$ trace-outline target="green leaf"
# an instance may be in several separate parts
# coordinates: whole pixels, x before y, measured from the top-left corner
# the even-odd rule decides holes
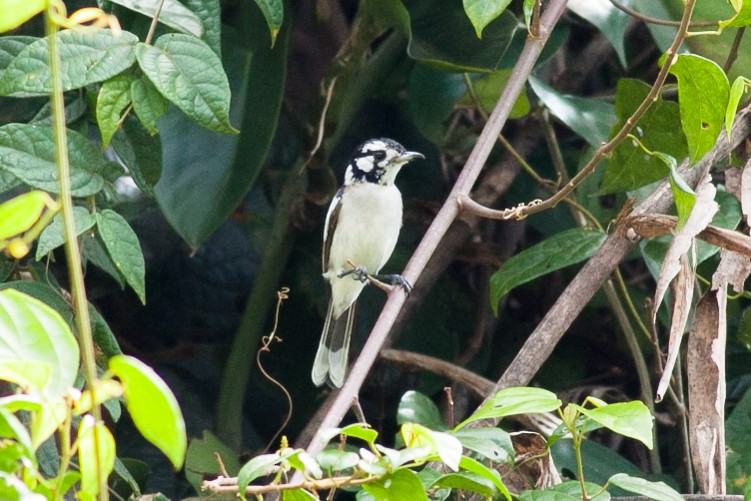
[[[221,59],[221,7],[220,0],[188,0],[184,3],[200,19],[203,26],[203,34],[201,38]]]
[[[658,156],[649,156],[635,141],[626,139],[617,146],[608,160],[600,190],[601,193],[616,193],[635,189],[665,178],[668,172]],[[649,150],[663,153],[676,158],[685,158],[688,153],[685,137],[681,130],[679,104],[658,98],[636,124],[631,133]],[[620,79],[617,85],[615,107],[618,123],[613,126],[610,132],[610,137],[614,136],[624,125],[628,119],[648,95],[650,87],[642,81],[630,79]]]
[[[719,65],[712,61],[696,55],[684,54],[678,56],[675,62],[670,68],[670,72],[678,79],[678,97],[680,109],[682,127],[687,139],[690,160],[692,164],[701,159],[714,145],[721,130],[729,98],[729,83],[727,77]]]
[[[131,66],[135,60],[134,48],[139,39],[130,32],[123,32],[116,37],[108,28],[92,31],[62,31],[57,34],[61,61],[60,71],[65,91],[79,88],[95,83],[104,81],[120,73]],[[46,95],[51,92],[51,76],[49,62],[48,39],[42,38],[25,47],[0,75],[0,95],[23,97]]]
[[[491,499],[498,494],[494,487],[493,483],[483,477],[470,472],[461,471],[457,473],[450,473],[442,476],[433,483],[431,487],[436,487],[476,492],[487,499]]]
[[[409,97],[407,104],[409,111],[414,123],[422,134],[434,143],[440,145],[444,143],[447,136],[444,123],[453,112],[458,100],[467,91],[461,74],[441,71],[425,64],[417,64],[410,73],[409,78],[408,91]]]
[[[81,491],[93,498],[99,494],[99,477],[108,478],[114,467],[116,452],[115,440],[110,432],[103,422],[98,422],[90,415],[85,415],[81,421],[78,431],[78,450],[79,466],[81,477]]]
[[[663,482],[653,482],[640,478],[630,476],[624,473],[619,473],[609,478],[609,483],[617,486],[627,491],[660,501],[682,501],[683,497],[671,487]]]
[[[145,77],[133,81],[131,88],[131,95],[134,112],[141,122],[151,135],[158,134],[157,121],[163,116],[167,109],[168,102],[150,81]]]
[[[0,240],[4,240],[16,235],[20,235],[31,228],[37,223],[45,208],[52,208],[57,205],[49,196],[47,193],[39,191],[31,191],[15,197],[0,204]]]
[[[428,63],[439,68],[454,71],[484,72],[497,70],[519,26],[517,19],[507,10],[484,28],[482,40],[478,39],[475,30],[459,2],[440,0],[406,0],[402,2],[409,12],[411,32],[408,47],[409,56],[420,61]]]
[[[204,127],[218,132],[236,133],[229,120],[230,88],[219,57],[202,41],[192,36],[181,34],[168,34],[159,38],[154,45],[138,44],[136,54],[140,67],[163,96],[172,102],[185,113]]]
[[[328,471],[339,471],[355,467],[360,462],[360,457],[354,452],[328,448],[317,454],[316,459],[320,466],[322,468]]]
[[[120,126],[122,112],[132,102],[131,93],[131,85],[135,82],[135,77],[130,74],[119,74],[105,82],[100,89],[96,105],[96,113],[97,121],[101,132],[103,148],[109,145],[111,138]]]
[[[47,3],[43,0],[0,0],[0,33],[8,31],[20,25],[45,9]]]
[[[514,457],[515,453],[511,439],[507,431],[497,428],[472,428],[470,429],[463,429],[453,432],[454,436],[459,439],[465,449],[471,450],[494,462],[499,463],[508,461]]]
[[[186,454],[187,442],[185,423],[177,401],[170,389],[154,370],[135,358],[124,355],[116,355],[109,360],[109,371],[121,380],[123,385],[125,404],[136,427],[143,436],[165,454],[177,470],[181,467]]]
[[[454,428],[458,430],[471,422],[483,419],[500,418],[511,415],[549,412],[559,408],[561,403],[554,393],[540,388],[528,387],[512,387],[499,391],[468,418]]]
[[[479,76],[473,83],[474,92],[477,96],[481,107],[488,113],[492,112],[511,74],[511,70],[504,69],[485,75]],[[510,113],[509,118],[513,119],[522,117],[529,113],[530,107],[530,103],[527,97],[526,92],[522,91],[515,103]],[[458,102],[464,105],[472,105],[473,103],[468,90]]]
[[[82,235],[81,240],[82,254],[85,267],[91,263],[114,279],[122,289],[126,284],[124,277],[115,266],[107,250],[100,234],[90,232]]]
[[[491,276],[490,285],[490,292],[491,306],[497,316],[497,309],[500,299],[516,286],[523,284],[548,273],[577,263],[587,259],[595,253],[605,239],[607,235],[601,231],[589,228],[575,228],[558,233],[548,238],[542,242],[511,257]]]
[[[237,478],[238,488],[238,492],[242,500],[246,500],[245,492],[250,482],[267,473],[269,469],[275,466],[281,462],[283,458],[278,454],[263,454],[255,457],[248,461],[240,470]]]
[[[96,213],[97,229],[115,266],[138,296],[141,302],[145,304],[145,266],[144,257],[137,236],[125,219],[116,212],[109,209]]]
[[[66,240],[62,218],[62,214],[58,213],[50,224],[41,234],[38,241],[36,252],[36,260],[39,261],[51,251],[64,244]],[[84,207],[76,206],[73,210],[74,217],[77,234],[79,236],[93,227],[96,221],[94,216]]]
[[[247,55],[237,50],[227,50],[224,56],[234,85],[245,85],[246,92],[237,92],[238,99],[233,100],[233,110],[242,111],[241,133],[237,136],[219,135],[196,127],[170,111],[165,118],[160,136],[164,147],[164,162],[162,175],[156,189],[156,199],[166,218],[191,247],[196,248],[218,228],[237,207],[254,184],[265,162],[278,123],[284,89],[290,30],[284,27],[274,49],[269,49],[265,43],[259,43],[250,60],[250,71],[246,78],[243,72],[248,63]],[[259,12],[256,24],[264,26]],[[265,37],[265,31],[258,31],[255,35]]]
[[[426,427],[416,423],[404,423],[400,429],[400,434],[404,442],[408,448],[420,448],[429,447],[431,452],[436,453],[446,465],[453,470],[457,471],[459,467],[459,463],[462,456],[462,449],[461,444],[457,438],[447,433],[433,431]]]
[[[728,493],[743,494],[743,484],[748,485],[747,479],[751,476],[751,435],[749,431],[751,427],[751,389],[747,389],[728,417],[726,423],[727,479]]]
[[[653,419],[647,407],[640,401],[614,403],[592,409],[588,409],[574,404],[570,404],[581,413],[605,427],[619,434],[639,440],[652,450],[653,445],[652,436]]]
[[[16,57],[19,54],[27,47],[38,40],[38,37],[26,36],[4,36],[0,38],[0,70],[6,69]],[[2,79],[2,74],[0,71],[0,79]]]
[[[203,34],[203,28],[201,20],[195,13],[183,5],[177,0],[164,0],[161,4],[161,9],[159,13],[159,22],[180,32],[200,38]],[[140,13],[148,17],[153,19],[156,14],[157,7],[159,7],[161,3],[141,0],[110,0],[114,3]]]
[[[689,185],[685,182],[676,169],[675,160],[670,167],[670,184],[678,216],[678,220],[676,226],[676,231],[681,229],[686,223],[694,207],[696,199],[696,195]]]
[[[475,474],[491,482],[498,491],[509,501],[511,501],[511,494],[503,482],[500,475],[496,470],[489,468],[478,461],[466,456],[462,456],[460,463],[460,467],[465,470]]]
[[[0,378],[41,391],[52,400],[67,394],[68,390],[72,388],[78,370],[79,358],[78,345],[68,325],[58,313],[42,302],[16,290],[9,289],[0,291]]]
[[[32,187],[53,193],[58,193],[59,187],[57,180],[56,152],[52,127],[26,124],[8,124],[0,127],[0,171],[6,171]],[[84,135],[68,130],[68,140],[69,156],[71,167],[71,185],[73,196],[82,197],[93,195],[102,190],[104,183],[101,173],[106,167],[100,151]]]
[[[397,411],[397,424],[400,425],[409,422],[417,423],[432,429],[445,429],[439,410],[430,398],[420,392],[414,391],[407,391],[400,400]]]
[[[567,3],[567,7],[578,15],[597,27],[600,32],[611,44],[615,50],[624,69],[627,65],[625,45],[625,41],[627,37],[626,32],[631,20],[631,16],[609,3],[586,0],[571,0]]]
[[[271,38],[271,46],[273,47],[282,25],[284,14],[282,0],[255,0],[255,2],[261,10],[267,23]]]
[[[227,473],[233,476],[237,475],[240,467],[236,452],[230,447],[224,443],[211,432],[207,430],[203,430],[201,438],[192,438],[187,449],[185,465],[185,477],[198,493],[205,477],[223,474],[222,466]],[[217,453],[222,460],[222,465],[218,464],[216,457]]]
[[[469,18],[473,25],[478,39],[482,37],[482,32],[487,25],[503,13],[506,8],[510,4],[511,0],[463,0],[463,4],[465,12]]]
[[[550,111],[554,115],[575,132],[589,143],[595,149],[608,140],[608,132],[610,128],[616,121],[616,117],[613,105],[601,100],[584,98],[568,95],[562,95],[546,84],[534,77],[530,77],[529,82],[532,89]]]
[[[7,446],[6,440],[15,440],[21,448],[24,459],[34,465],[37,463],[35,452],[29,432],[19,419],[7,405],[0,406],[0,435],[5,443],[0,452]]]
[[[737,77],[734,81],[730,88],[728,103],[725,113],[725,124],[727,137],[730,138],[731,132],[738,106],[742,97],[746,90],[746,80],[742,77]],[[751,2],[748,3],[751,9]]]
[[[728,2],[734,7],[735,15],[731,18],[727,20],[721,21],[718,23],[721,28],[728,27],[742,27],[751,25],[751,2],[742,0],[735,3],[738,4],[733,6],[734,2]]]
[[[337,435],[342,435],[354,438],[357,438],[369,443],[374,443],[378,436],[378,432],[370,427],[368,424],[362,423],[353,423],[338,430]]]
[[[136,120],[126,119],[121,130],[116,133],[111,144],[123,164],[127,167],[128,173],[141,191],[150,196],[154,196],[154,188],[161,176],[162,160],[162,148],[159,136],[151,136]]]
[[[577,497],[569,494],[550,490],[536,490],[534,491],[523,491],[519,497],[519,501],[580,501],[581,496]]]
[[[428,499],[425,489],[416,473],[406,468],[400,468],[377,482],[364,484],[363,489],[377,499],[381,500],[396,501],[400,500],[421,501],[427,501]]]

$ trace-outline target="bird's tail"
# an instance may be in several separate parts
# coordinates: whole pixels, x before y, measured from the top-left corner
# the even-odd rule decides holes
[[[312,380],[317,387],[325,383],[334,388],[339,388],[343,385],[348,365],[348,355],[356,308],[355,302],[337,318],[333,318],[333,309],[330,301],[323,331],[312,369]]]

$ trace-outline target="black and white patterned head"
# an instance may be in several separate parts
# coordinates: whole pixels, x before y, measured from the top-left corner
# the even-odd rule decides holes
[[[423,155],[417,152],[408,151],[400,144],[393,140],[385,138],[378,138],[366,141],[357,147],[352,156],[346,170],[344,184],[348,185],[356,183],[373,183],[383,185],[392,185],[401,167],[410,161],[418,158],[423,159]]]

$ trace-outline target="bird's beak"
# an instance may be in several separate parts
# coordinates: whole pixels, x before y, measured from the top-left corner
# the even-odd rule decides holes
[[[424,155],[418,152],[410,151],[406,151],[400,154],[399,159],[401,163],[406,163],[418,159],[425,159]]]

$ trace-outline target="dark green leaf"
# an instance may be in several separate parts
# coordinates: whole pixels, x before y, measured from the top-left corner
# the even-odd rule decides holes
[[[141,68],[162,95],[179,107],[182,111],[203,126],[217,132],[236,133],[229,120],[230,88],[219,57],[201,40],[192,36],[177,33],[164,35],[158,39],[154,45],[138,44],[136,51],[137,58]]]
[[[465,12],[474,26],[477,38],[481,38],[482,32],[487,25],[503,13],[507,6],[510,4],[511,0],[463,0],[463,4]]]
[[[157,121],[163,116],[167,109],[168,102],[150,81],[145,76],[134,81],[131,86],[131,95],[135,114],[150,134],[154,135],[158,132],[157,125]]]
[[[461,74],[441,71],[424,64],[417,64],[410,74],[408,92],[410,97],[407,104],[415,124],[422,134],[436,144],[441,145],[445,142],[446,134],[444,123],[449,117],[453,111],[457,101],[467,90]]]
[[[128,74],[120,74],[104,82],[99,92],[96,105],[96,113],[97,121],[101,132],[103,147],[109,145],[111,138],[120,126],[121,116],[122,112],[131,102],[131,86],[135,79],[134,75]]]
[[[201,20],[194,12],[187,8],[177,0],[163,0],[163,2],[153,2],[141,0],[111,0],[113,3],[118,4],[151,18],[155,17],[157,8],[161,7],[158,20],[165,25],[178,31],[200,38],[203,34],[203,28]]]
[[[101,235],[88,233],[82,236],[81,240],[82,254],[85,267],[89,262],[107,274],[115,280],[122,289],[125,285],[125,279],[115,266],[102,240]]]
[[[106,209],[96,214],[98,232],[115,266],[139,297],[142,303],[145,303],[145,264],[143,254],[137,236],[125,219],[116,212]]]
[[[601,245],[607,235],[599,230],[587,228],[574,228],[557,234],[534,246],[525,250],[510,258],[491,276],[490,287],[491,306],[497,316],[497,307],[499,300],[515,287],[551,272],[585,260],[592,256]]]
[[[601,187],[601,193],[614,193],[633,190],[664,178],[669,171],[660,159],[647,154],[636,142],[626,139],[617,146],[608,161]],[[685,137],[681,131],[679,106],[675,103],[658,99],[651,106],[638,122],[636,127],[630,132],[649,150],[666,154],[679,159],[685,158],[688,152]],[[643,82],[631,79],[620,79],[616,91],[616,113],[619,121],[611,130],[611,136],[621,129],[627,120],[646,97],[649,91],[649,86]]]
[[[577,497],[569,494],[550,490],[536,490],[534,491],[523,491],[519,497],[519,501],[580,501],[581,496]]]
[[[403,2],[409,13],[412,33],[408,47],[409,57],[452,71],[477,71],[481,72],[498,70],[501,60],[519,26],[518,20],[507,10],[485,28],[482,41],[478,39],[474,30],[461,5],[457,2],[441,0],[407,0]]]
[[[0,38],[0,71],[7,68],[19,53],[20,53],[27,47],[39,39],[38,38],[29,36],[5,36]],[[0,79],[2,79],[2,73],[0,73]]]
[[[362,488],[377,499],[392,501],[402,500],[419,501],[428,501],[427,494],[418,476],[410,470],[405,468],[400,468],[384,478],[377,482],[364,484]]]
[[[609,479],[610,483],[628,491],[660,501],[683,501],[683,497],[671,487],[663,482],[653,482],[637,477],[632,477],[624,473],[618,473]]]
[[[150,196],[154,196],[154,187],[157,183],[161,175],[162,161],[162,149],[159,136],[153,136],[149,134],[134,120],[126,119],[121,130],[116,133],[111,144],[121,161],[127,168],[130,175],[141,191]]]
[[[475,492],[487,498],[491,498],[498,494],[492,482],[474,473],[461,471],[457,473],[451,473],[444,475],[434,482],[433,486],[443,488],[458,489]]]
[[[59,190],[57,179],[56,154],[52,127],[23,124],[8,124],[0,128],[0,170],[8,172],[30,186],[57,194]],[[81,197],[93,195],[102,190],[104,181],[100,174],[106,166],[99,150],[86,138],[80,134],[69,130],[67,134],[70,154],[72,192],[74,196]]]
[[[400,425],[409,422],[417,423],[435,430],[445,429],[439,410],[430,398],[420,392],[414,391],[408,391],[402,397],[399,403],[397,414],[397,424]]]
[[[580,16],[597,27],[600,32],[613,46],[623,67],[627,67],[625,44],[627,37],[626,32],[632,17],[608,3],[586,0],[569,0],[567,7]]]
[[[582,499],[582,491],[581,482],[574,480],[570,481],[566,481],[560,484],[549,487],[549,490],[566,494],[573,496],[577,499]],[[590,501],[609,501],[611,498],[611,494],[607,491],[601,491],[599,495],[593,496],[594,493],[600,491],[602,486],[591,482],[585,482],[585,488]]]
[[[108,28],[94,31],[76,31],[66,30],[58,33],[59,48],[61,60],[61,71],[64,91],[80,88],[93,83],[104,81],[120,73],[132,65],[135,60],[135,45],[138,41],[136,36],[128,32],[123,32],[116,37]],[[51,90],[51,78],[49,64],[48,39],[42,38],[23,49],[0,75],[0,95],[23,97],[49,94]]]
[[[245,492],[249,484],[255,479],[268,473],[270,469],[280,463],[283,458],[278,454],[263,454],[255,457],[248,461],[239,471],[237,480],[238,484],[238,491],[241,499],[246,500]]]
[[[711,60],[695,55],[683,54],[678,56],[675,62],[670,68],[670,72],[678,79],[678,94],[682,127],[687,139],[690,160],[692,164],[699,160],[713,147],[722,127],[729,98],[729,83],[727,77],[721,68]]]
[[[187,0],[185,3],[187,7],[199,17],[203,25],[203,33],[202,40],[221,58],[221,5],[219,0]]]
[[[751,474],[751,435],[749,431],[751,427],[751,391],[747,390],[727,419],[725,428],[727,451],[727,472],[729,493],[743,494],[743,483],[748,484],[747,480]]]
[[[222,464],[226,472],[233,476],[237,475],[240,468],[236,453],[231,447],[224,443],[208,430],[203,430],[201,438],[191,438],[186,455],[185,470],[186,478],[198,493],[205,477],[209,475],[218,475],[223,473],[221,467],[216,458],[217,453],[222,459]]]
[[[284,15],[283,4],[283,0],[255,0],[255,2],[262,11],[268,25],[271,38],[271,46],[273,47],[282,25]]]
[[[585,140],[593,147],[597,148],[601,143],[606,142],[609,129],[616,121],[616,116],[612,105],[604,101],[560,94],[537,78],[530,77],[529,82],[534,92],[551,112],[555,116]]]
[[[501,478],[500,474],[495,470],[484,465],[478,461],[464,455],[461,459],[460,465],[462,469],[475,474],[491,482],[498,491],[509,501],[511,501],[511,495]]]
[[[51,251],[64,244],[66,240],[63,226],[62,213],[56,215],[51,223],[41,234],[38,241],[36,252],[36,260],[39,261]],[[85,207],[75,206],[73,212],[77,234],[76,236],[80,235],[90,229],[96,223],[95,218]]]

